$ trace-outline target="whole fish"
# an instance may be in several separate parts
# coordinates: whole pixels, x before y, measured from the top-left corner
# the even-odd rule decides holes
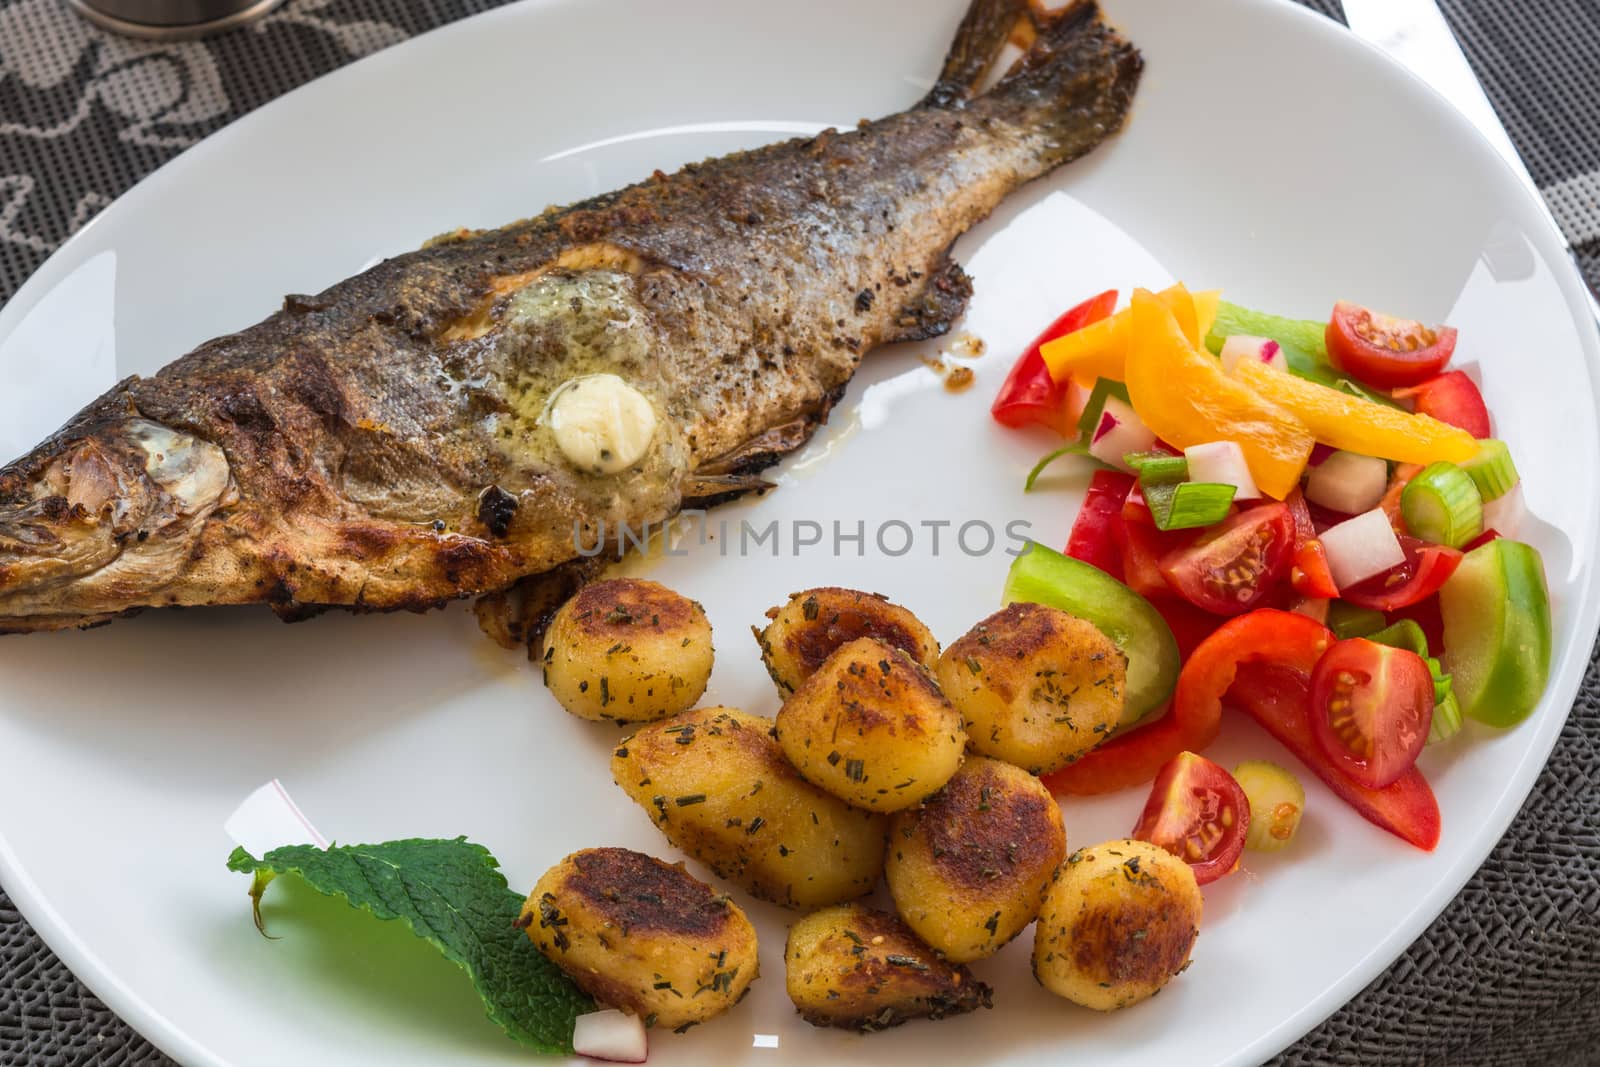
[[[762,484],[756,473],[802,444],[827,415],[867,351],[885,343],[936,336],[963,312],[972,285],[947,250],[1015,188],[1091,150],[1123,125],[1143,61],[1086,0],[1050,16],[1019,0],[974,0],[935,87],[916,108],[877,121],[687,166],[616,192],[489,231],[455,232],[312,296],[294,295],[266,322],[204,344],[150,377],[124,379],[30,453],[0,470],[0,633],[84,627],[151,606],[266,603],[287,619],[325,608],[424,610],[461,597],[490,596],[479,616],[502,641],[526,640],[529,619],[584,574],[580,545],[600,529],[662,522],[683,507],[725,500]],[[572,451],[551,405],[576,382],[620,384],[637,408],[635,454]],[[1031,48],[989,92],[974,91],[1013,32],[1032,37]]]

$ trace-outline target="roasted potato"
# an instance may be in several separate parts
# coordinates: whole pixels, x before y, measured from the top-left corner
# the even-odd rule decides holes
[[[944,785],[961,765],[967,742],[960,715],[939,690],[928,670],[898,649],[868,636],[841,646],[795,690],[776,716],[776,736],[790,762],[809,782],[859,808],[894,811],[914,805]]]
[[[1187,966],[1201,918],[1203,898],[1189,866],[1157,846],[1137,840],[1112,841],[1072,853],[1049,887],[1038,920],[1032,959],[1034,975],[1046,989],[1080,1005],[1102,1011],[1125,1007],[1152,996]]]
[[[942,790],[928,799],[922,807],[897,813],[891,820],[886,875],[897,912],[921,938],[953,962],[967,962],[991,956],[1029,924],[1039,911],[1044,889],[1066,853],[1066,838],[1060,807],[1046,788],[1034,777],[1008,763],[974,755]]]
[[[785,955],[787,992],[802,1017],[812,1025],[872,1032],[917,1018],[939,1019],[991,1006],[991,989],[962,966],[945,962],[893,914],[858,904],[847,904],[821,910],[795,923],[789,931]]]
[[[712,631],[701,605],[655,582],[635,579],[615,579],[588,584],[557,611],[545,636],[542,656],[545,685],[567,711],[583,719],[631,723],[659,720],[692,707],[705,691],[713,665]]]
[[[537,948],[602,1005],[623,1009],[655,1025],[676,1029],[703,1022],[741,1001],[759,970],[756,932],[743,911],[725,895],[687,873],[683,868],[624,848],[596,848],[573,853],[544,874],[524,904],[519,921]]]
[[[791,766],[771,733],[772,721],[732,709],[715,707],[687,712],[671,720],[643,728],[616,747],[612,762],[613,779],[646,810],[672,843],[756,897],[794,908],[813,908],[859,897],[873,888],[883,868],[885,816],[855,809],[806,782]]]
[[[840,646],[862,637],[874,637],[907,653],[912,659],[931,669],[939,656],[939,646],[933,635],[910,611],[892,603],[881,595],[834,587],[821,587],[794,594],[784,606],[767,611],[770,624],[763,630],[754,630],[766,666],[781,695],[786,698]]]
[[[984,620],[944,651],[935,670],[942,690],[963,716],[972,750],[1040,774],[1064,767],[1095,746],[1119,723],[1125,705],[1126,657],[1116,645],[1090,622],[1046,606],[1018,601]]]

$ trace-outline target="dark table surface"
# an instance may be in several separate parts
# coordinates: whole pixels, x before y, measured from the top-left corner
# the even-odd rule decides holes
[[[0,302],[7,298],[62,241],[136,180],[212,131],[314,76],[434,26],[495,6],[495,0],[292,0],[262,27],[184,46],[131,44],[86,28],[59,0],[0,0]],[[1450,906],[1387,972],[1276,1062],[1301,1064],[1600,1065],[1600,666],[1592,659],[1582,692],[1545,771],[1502,842]],[[1592,285],[1600,280],[1600,2],[1593,0],[1443,0],[1441,6],[1570,240]],[[154,1065],[169,1062],[87,991],[46,948],[0,889],[0,1065]],[[1343,17],[1337,0],[1301,0],[1332,18]]]

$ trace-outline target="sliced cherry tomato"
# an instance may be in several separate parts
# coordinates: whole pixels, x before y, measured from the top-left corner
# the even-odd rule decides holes
[[[1095,472],[1072,528],[1065,554],[1094,566],[1119,580],[1123,579],[1123,568],[1118,548],[1116,530],[1122,526],[1121,511],[1129,491],[1136,483],[1132,476],[1116,471],[1099,470]]]
[[[1478,439],[1491,437],[1490,417],[1480,389],[1463,371],[1451,371],[1412,387],[1394,390],[1395,399],[1412,399],[1416,412],[1465,430]]]
[[[1309,509],[1300,488],[1296,487],[1285,499],[1284,504],[1289,510],[1295,528],[1295,541],[1290,570],[1290,582],[1294,589],[1302,598],[1329,599],[1339,595],[1323,545],[1318,538]]]
[[[1286,609],[1291,612],[1303,615],[1326,626],[1332,599],[1304,596],[1297,596],[1290,601]]]
[[[1112,737],[1069,766],[1046,777],[1046,784],[1056,791],[1077,794],[1096,794],[1118,790],[1150,780],[1179,752],[1201,750],[1214,741],[1220,729],[1221,701],[1241,664],[1257,662],[1275,663],[1307,676],[1333,639],[1330,630],[1305,616],[1263,608],[1227,621],[1197,646],[1184,663],[1170,709],[1162,716]]]
[[[1228,693],[1229,702],[1246,712],[1365,819],[1426,851],[1433,851],[1441,836],[1441,821],[1437,801],[1421,772],[1413,767],[1388,786],[1374,791],[1350,779],[1320,750],[1313,733],[1309,681],[1305,674],[1267,664],[1241,665]]]
[[[1439,374],[1454,352],[1458,331],[1448,326],[1430,328],[1417,321],[1397,319],[1342,300],[1335,305],[1325,338],[1330,360],[1338,368],[1369,384],[1383,388],[1417,385]]]
[[[1051,376],[1039,349],[1043,344],[1107,317],[1114,310],[1118,294],[1114,289],[1100,294],[1070,309],[1053,322],[1024,352],[1010,372],[992,406],[991,413],[996,420],[1009,427],[1037,424],[1048,426],[1065,437],[1076,436],[1078,413],[1070,412],[1067,395],[1072,385],[1070,377],[1058,384]]]
[[[1161,560],[1170,552],[1187,544],[1193,537],[1192,531],[1160,531],[1154,525],[1128,520],[1125,506],[1117,531],[1118,544],[1121,551],[1125,584],[1146,598],[1170,597],[1172,593],[1160,569]]]
[[[1236,869],[1251,819],[1248,799],[1232,775],[1216,763],[1186,750],[1172,759],[1161,770],[1131,837],[1156,845],[1185,861],[1191,868],[1197,884],[1206,885]]]
[[[1392,528],[1399,534],[1404,535],[1406,530],[1400,508],[1400,499],[1407,484],[1424,468],[1417,464],[1397,464],[1391,474],[1389,484],[1379,505],[1389,519]]]
[[[1402,534],[1400,540],[1406,560],[1389,571],[1351,586],[1341,592],[1342,598],[1358,606],[1388,612],[1407,607],[1435,594],[1461,563],[1463,552],[1449,547],[1424,542]]]
[[[1244,510],[1186,546],[1170,551],[1160,561],[1161,574],[1174,592],[1196,606],[1221,615],[1239,615],[1263,603],[1287,572],[1295,539],[1293,520],[1284,504],[1273,503]]]
[[[1413,652],[1354,637],[1334,644],[1316,665],[1311,682],[1311,718],[1315,737],[1324,754],[1355,782],[1375,790],[1391,784],[1413,766],[1429,735],[1435,694],[1430,671],[1422,658]]]

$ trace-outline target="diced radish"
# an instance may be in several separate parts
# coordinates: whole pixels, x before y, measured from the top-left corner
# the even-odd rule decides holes
[[[1193,482],[1230,484],[1236,487],[1235,500],[1259,499],[1260,495],[1240,446],[1232,441],[1217,441],[1189,447],[1183,451],[1188,465],[1188,479]]]
[[[1519,482],[1498,498],[1483,504],[1483,528],[1487,530],[1492,529],[1504,537],[1514,539],[1527,514],[1521,483]]]
[[[575,1052],[589,1058],[614,1062],[635,1063],[645,1062],[647,1057],[647,1037],[644,1023],[636,1016],[612,1008],[578,1016],[574,1026],[573,1047]]]
[[[1374,508],[1382,501],[1388,485],[1388,465],[1383,459],[1338,450],[1328,457],[1310,473],[1305,490],[1306,499],[1323,507],[1348,514],[1358,514]]]
[[[1308,459],[1308,465],[1313,468],[1321,465],[1326,459],[1335,454],[1337,450],[1318,441],[1313,447]]]
[[[1342,589],[1382,573],[1404,562],[1405,553],[1384,511],[1380,508],[1374,508],[1323,531],[1320,537],[1335,584]]]
[[[1246,360],[1262,363],[1279,370],[1288,371],[1287,360],[1279,343],[1271,339],[1244,335],[1237,335],[1226,338],[1220,353],[1220,360],[1225,373],[1231,373],[1238,362]]]
[[[1147,451],[1155,446],[1157,439],[1130,405],[1114,396],[1107,396],[1099,422],[1091,438],[1088,450],[1091,456],[1128,473],[1133,469],[1122,458],[1131,453]]]

